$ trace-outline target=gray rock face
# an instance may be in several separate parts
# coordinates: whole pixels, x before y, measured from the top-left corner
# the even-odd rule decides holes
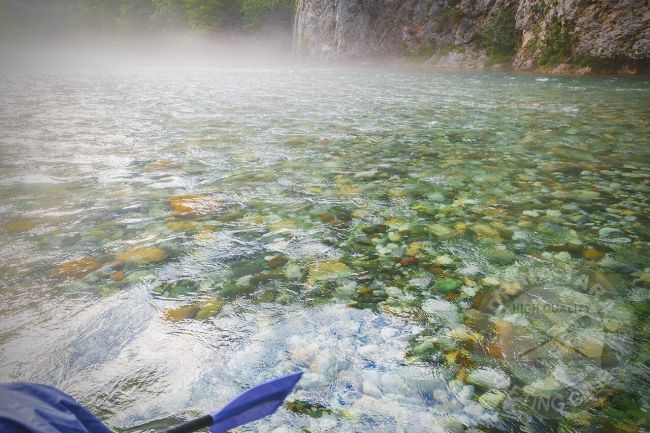
[[[396,55],[425,44],[433,50],[445,47],[444,55],[428,60],[429,64],[443,62],[464,66],[471,68],[482,68],[486,57],[477,41],[490,23],[504,11],[511,11],[514,15],[514,23],[518,37],[513,66],[520,69],[534,69],[548,46],[565,50],[570,59],[590,59],[634,65],[650,61],[650,7],[647,0],[299,0],[294,27],[294,49],[313,58],[332,59]],[[458,51],[463,54],[449,57],[449,51]],[[558,42],[553,39],[559,37],[565,38]]]
[[[420,43],[428,34],[433,32],[434,17],[438,8],[437,2],[392,0],[299,0],[297,7],[294,31],[294,48],[315,58],[338,58],[361,57],[394,53],[404,44]]]
[[[522,44],[517,54],[515,65],[534,59],[539,55],[539,45],[549,37],[550,29],[553,23],[564,23],[574,38],[573,53],[580,56],[587,56],[610,61],[628,62],[650,59],[650,7],[647,1],[639,0],[559,0],[555,6],[540,6],[540,0],[520,0],[517,12],[517,28],[522,31]]]

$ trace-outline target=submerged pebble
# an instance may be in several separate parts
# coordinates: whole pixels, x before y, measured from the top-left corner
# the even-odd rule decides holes
[[[56,278],[80,278],[100,268],[101,264],[97,259],[89,257],[85,257],[66,261],[56,266],[51,275]]]
[[[126,262],[130,262],[142,265],[163,261],[168,257],[164,250],[154,247],[139,247],[122,253],[117,256],[117,259]]]
[[[225,207],[222,201],[218,197],[195,195],[185,195],[183,196],[177,196],[170,198],[169,202],[172,213],[178,216],[199,216],[214,215],[220,213]]]
[[[2,374],[12,378],[48,371],[55,377],[85,378],[92,364],[93,380],[69,382],[82,395],[95,395],[111,425],[127,429],[137,420],[212,405],[248,385],[299,369],[306,371],[290,411],[282,410],[257,428],[267,431],[449,432],[454,431],[539,431],[539,420],[550,416],[557,431],[635,431],[641,428],[646,354],[641,343],[647,335],[650,245],[646,226],[648,186],[647,121],[647,103],[642,80],[584,81],[576,91],[572,79],[554,78],[542,93],[531,77],[313,71],[308,74],[210,71],[143,80],[110,73],[105,86],[87,86],[88,80],[57,76],[56,88],[74,89],[66,97],[82,95],[94,104],[64,104],[52,94],[52,106],[84,107],[78,119],[112,113],[120,119],[99,129],[84,121],[73,124],[83,143],[65,136],[66,164],[58,163],[58,134],[27,133],[30,108],[18,113],[6,126],[7,177],[2,186],[2,270],[8,292],[6,311],[21,312],[3,324],[11,338],[4,342]],[[527,403],[548,396],[583,395],[582,401],[549,414]],[[35,106],[43,132],[72,128],[65,116],[52,116]],[[49,335],[52,316],[65,336],[34,345],[33,335]],[[30,100],[2,81],[3,95],[29,108]],[[29,83],[40,99],[48,95],[45,76]],[[125,91],[132,106],[129,110],[115,110]],[[567,116],[561,107],[574,106],[581,116]],[[56,315],[75,310],[74,322]],[[376,88],[387,89],[378,105]],[[67,309],[50,307],[53,298]],[[8,350],[15,342],[26,350]],[[312,98],[314,85],[323,97]],[[29,157],[15,153],[29,147]],[[90,142],[103,144],[98,153]]]
[[[447,301],[436,299],[428,299],[422,303],[422,309],[428,316],[430,320],[443,325],[444,326],[451,326],[455,324],[461,319],[455,304]]]
[[[510,379],[504,372],[491,368],[484,367],[474,370],[469,373],[467,377],[467,382],[483,388],[502,390],[508,388],[510,385]]]
[[[321,262],[310,267],[308,277],[308,281],[312,284],[320,281],[341,279],[350,276],[352,273],[349,267],[341,262],[333,260],[329,261]]]

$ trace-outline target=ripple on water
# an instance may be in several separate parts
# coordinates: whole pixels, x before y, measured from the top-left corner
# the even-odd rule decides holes
[[[129,426],[157,419],[164,426],[188,409],[211,410],[251,384],[300,368],[307,372],[293,399],[321,404],[327,413],[318,419],[285,410],[246,431],[435,431],[460,431],[461,426],[487,425],[514,431],[542,431],[525,394],[576,390],[590,398],[599,385],[584,378],[592,355],[613,379],[603,397],[584,399],[567,414],[554,414],[548,425],[574,430],[587,423],[612,423],[623,411],[632,429],[641,422],[639,403],[647,386],[646,357],[650,247],[647,226],[648,160],[648,81],[554,78],[499,74],[386,73],[367,70],[314,70],[306,71],[187,71],[176,74],[149,71],[28,77],[0,81],[0,93],[12,109],[0,110],[2,168],[0,212],[0,379],[48,381],[75,394],[114,426]],[[544,333],[574,319],[595,319],[532,356],[514,359],[515,340],[527,345],[545,342]],[[559,303],[582,303],[597,312],[580,318],[542,308],[552,297],[555,292]],[[576,358],[566,345],[576,345],[589,359]],[[489,406],[509,425],[499,425]],[[512,383],[506,399],[501,386]]]
[[[342,305],[328,305],[304,309],[276,306],[252,309],[245,305],[231,305],[210,324],[186,322],[179,325],[156,320],[145,320],[152,313],[146,306],[138,316],[123,313],[126,298],[88,316],[78,330],[84,337],[73,338],[68,347],[75,349],[68,356],[71,361],[59,367],[66,378],[62,383],[66,388],[93,401],[100,399],[113,405],[101,409],[111,425],[127,426],[192,410],[206,411],[223,404],[245,388],[261,381],[299,370],[305,374],[291,400],[302,400],[318,403],[331,410],[330,414],[318,419],[297,417],[284,409],[263,424],[242,430],[265,432],[281,427],[290,429],[307,428],[313,431],[346,429],[350,431],[409,432],[447,431],[443,427],[459,422],[466,425],[495,424],[497,417],[472,400],[473,388],[458,381],[449,381],[424,366],[404,364],[404,355],[409,340],[418,329],[402,320],[364,310],[350,309]],[[115,350],[99,359],[96,347],[109,343]],[[112,338],[127,333],[131,336],[129,340],[110,343]],[[90,338],[85,329],[93,328]]]

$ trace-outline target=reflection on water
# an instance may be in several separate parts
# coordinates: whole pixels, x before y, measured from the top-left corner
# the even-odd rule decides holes
[[[541,81],[532,76],[422,74],[352,70],[242,70],[144,71],[6,76],[0,80],[0,231],[0,294],[0,379],[49,382],[79,397],[114,427],[146,432],[218,406],[249,385],[301,368],[306,373],[291,403],[272,418],[242,430],[263,432],[308,431],[547,431],[584,429],[632,431],[647,422],[649,312],[650,256],[648,219],[650,83],[644,80],[551,78]]]

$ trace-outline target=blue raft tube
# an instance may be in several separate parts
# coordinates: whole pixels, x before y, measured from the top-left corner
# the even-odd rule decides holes
[[[5,433],[113,433],[110,429],[72,397],[51,386],[27,383],[11,383],[9,384],[0,384],[0,432]],[[238,396],[218,412],[205,415],[167,430],[163,433],[189,433],[208,428],[211,433],[224,433],[233,428],[256,420],[274,413],[292,391],[303,374],[299,372],[287,376],[272,380],[249,389]]]

